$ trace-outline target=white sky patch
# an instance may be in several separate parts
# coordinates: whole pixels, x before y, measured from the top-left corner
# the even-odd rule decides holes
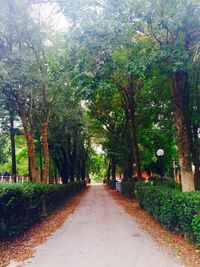
[[[55,30],[63,31],[63,32],[68,30],[69,24],[65,17],[62,13],[59,6],[57,4],[53,3],[50,3],[46,4],[34,4],[32,7],[32,11],[34,18],[42,23],[44,23],[48,26],[49,26]]]
[[[93,142],[92,147],[96,152],[96,153],[100,154],[104,154],[105,152],[103,150],[101,145],[100,144],[96,144],[94,143]]]

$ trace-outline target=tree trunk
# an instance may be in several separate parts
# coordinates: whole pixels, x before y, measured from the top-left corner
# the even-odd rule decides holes
[[[60,145],[59,148],[55,149],[52,154],[51,157],[54,161],[56,167],[62,179],[62,183],[65,184],[67,184],[69,179],[69,162],[66,149],[64,145]]]
[[[29,154],[28,156],[28,173],[30,181],[33,181],[31,174],[31,170],[30,163]]]
[[[116,162],[114,158],[112,158],[111,163],[111,171],[112,179],[115,180],[116,180]]]
[[[81,167],[80,160],[80,155],[77,156],[76,165],[76,180],[78,180],[79,182],[80,178],[81,170],[80,171]]]
[[[33,130],[31,126],[27,117],[26,118],[26,113],[23,107],[18,102],[18,112],[21,119],[23,125],[24,133],[27,145],[28,150],[28,154],[30,170],[30,178],[35,182],[40,182],[40,177],[38,171],[36,162],[36,158],[34,142],[34,135]]]
[[[57,168],[54,162],[54,183],[57,184]]]
[[[195,191],[193,172],[192,174],[191,160],[190,155],[191,157],[191,152],[189,135],[187,126],[187,122],[185,113],[184,98],[184,90],[185,86],[186,74],[184,71],[177,71],[171,75],[170,82],[171,82],[172,100],[173,112],[175,128],[177,140],[179,156],[179,162],[181,170],[181,178],[182,188],[183,192],[190,191]]]
[[[70,182],[72,182],[72,184],[75,180],[75,169],[76,165],[75,167],[76,163],[75,165],[76,161],[76,141],[74,141],[73,146],[73,148],[71,148],[71,144],[68,149],[68,153],[70,161],[70,169],[69,167],[70,173]]]
[[[81,178],[81,179],[83,182],[86,178],[87,176],[89,178],[89,174],[87,175],[86,161],[85,163],[85,160],[82,164],[80,172]]]
[[[39,157],[40,171],[40,179],[42,183],[43,181],[43,159],[42,155],[41,146],[39,143]]]
[[[136,167],[137,176],[139,180],[142,180],[141,166],[140,159],[139,150],[138,145],[136,140],[136,136],[135,119],[135,115],[131,115],[130,117],[132,138],[132,142],[134,155]]]
[[[25,131],[25,136],[27,144],[28,149],[28,153],[30,166],[30,176],[31,176],[33,181],[36,182],[40,182],[40,179],[39,174],[37,169],[36,158],[34,144],[34,139],[32,133],[28,132],[30,131]]]
[[[10,127],[10,137],[11,147],[12,163],[12,171],[13,181],[16,182],[17,167],[16,166],[16,156],[15,141],[14,124],[14,114],[13,110],[10,109],[9,111]]]
[[[111,162],[109,161],[107,172],[106,177],[107,175],[107,180],[109,180],[111,175],[110,176],[111,170]]]
[[[43,178],[43,182],[47,184],[49,183],[49,154],[48,137],[48,121],[49,120],[45,119],[42,124],[42,140],[44,155],[44,165]]]
[[[198,136],[198,131],[200,127],[199,123],[200,123],[199,119],[198,121],[197,119],[197,123],[193,125],[192,129],[193,133],[193,142],[194,146],[193,153],[193,160],[195,167],[195,185],[197,190],[200,190],[200,144]],[[200,64],[198,64],[198,71],[196,77],[195,95],[195,102],[194,104],[197,108],[197,114],[200,114],[200,95],[199,91],[200,87],[199,88],[200,80],[200,75],[199,71],[200,67]]]
[[[197,125],[193,125],[193,160],[195,168],[195,173],[194,177],[195,181],[195,186],[196,190],[200,190],[200,165],[199,148],[198,131],[198,127]]]
[[[34,144],[34,139],[32,134],[28,131],[26,133],[25,131],[26,142],[27,142],[29,158],[30,162],[30,168],[31,176],[34,182],[40,182],[40,179],[37,168],[36,159]]]
[[[139,180],[142,180],[141,166],[139,150],[137,140],[136,128],[135,119],[136,121],[135,114],[135,91],[136,89],[134,85],[134,81],[133,78],[131,78],[130,83],[129,93],[128,102],[128,106],[129,116],[131,128],[132,144],[133,148],[134,160],[135,160],[137,176]]]

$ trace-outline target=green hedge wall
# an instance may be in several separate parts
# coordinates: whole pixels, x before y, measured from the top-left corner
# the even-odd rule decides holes
[[[121,184],[121,191],[122,195],[128,198],[135,198],[135,188],[136,182],[132,181],[134,182],[122,181]]]
[[[107,179],[106,182],[106,184],[110,187],[115,190],[116,188],[116,180],[111,179]]]
[[[149,212],[153,216],[164,226],[169,229],[194,237],[200,246],[200,192],[193,192],[185,193],[181,192],[178,188],[170,188],[169,186],[161,185],[153,185],[142,183],[137,183],[136,188],[136,196],[141,206]]]
[[[81,191],[86,185],[86,181],[77,181],[77,182],[64,185],[50,185],[29,183],[19,184],[1,184],[0,187],[0,240],[10,239],[22,233],[35,223],[40,221],[43,217],[47,215],[73,196]]]

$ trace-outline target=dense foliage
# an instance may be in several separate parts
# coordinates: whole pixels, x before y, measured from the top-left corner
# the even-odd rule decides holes
[[[184,193],[179,189],[166,185],[154,185],[142,183],[138,183],[136,186],[136,196],[141,206],[145,209],[158,220],[161,224],[167,228],[184,234],[188,236],[193,236],[199,243],[199,237],[200,233],[199,228],[200,197],[200,193],[198,192]]]
[[[129,181],[135,175],[141,181],[143,170],[156,174],[173,176],[172,162],[176,161],[176,167],[181,175],[182,191],[193,191],[200,188],[199,130],[200,126],[199,44],[200,40],[199,0],[176,0],[167,2],[162,0],[116,0],[79,1],[81,0],[51,1],[2,0],[0,18],[2,25],[0,32],[0,100],[1,105],[0,122],[0,168],[2,172],[12,174],[14,181],[17,174],[28,174],[33,181],[48,183],[51,177],[61,175],[63,183],[88,178],[90,174],[94,177],[99,177],[99,172],[106,178],[115,180],[118,175]],[[64,33],[41,20],[36,16],[37,10],[41,3],[51,6],[51,2],[66,22]],[[156,155],[156,151],[160,148],[164,150],[164,157],[160,160]],[[18,142],[20,134],[24,134],[23,148]],[[96,155],[96,147],[100,147],[104,151]],[[98,163],[94,164],[95,156]]]
[[[132,181],[131,182],[129,181],[122,181],[121,186],[121,191],[122,195],[123,195],[128,198],[134,198],[135,196],[135,188],[136,182]]]
[[[111,179],[107,179],[106,181],[106,185],[110,187],[110,188],[115,190],[116,188],[116,180]]]

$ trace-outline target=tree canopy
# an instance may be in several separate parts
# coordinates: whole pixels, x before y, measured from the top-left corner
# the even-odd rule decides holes
[[[200,69],[200,5],[198,0],[175,0],[171,1],[155,0],[69,0],[35,1],[1,0],[0,63],[1,130],[0,135],[0,171],[11,173],[14,177],[19,173],[24,176],[28,171],[20,168],[19,160],[29,167],[29,176],[33,181],[48,183],[52,177],[60,175],[64,183],[85,178],[103,176],[107,179],[121,177],[128,180],[135,179],[142,180],[144,171],[152,175],[161,175],[172,176],[174,160],[179,169],[183,191],[191,191],[200,189],[200,85],[199,81]],[[34,17],[35,7],[42,4],[48,8],[52,5],[66,21],[66,28],[62,31],[53,29],[43,21]],[[158,149],[164,149],[164,155],[162,159],[155,155]],[[25,138],[26,146],[20,149],[21,143]]]

